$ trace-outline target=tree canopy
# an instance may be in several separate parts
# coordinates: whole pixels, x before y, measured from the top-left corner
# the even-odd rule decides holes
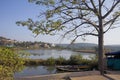
[[[43,5],[44,7],[44,11],[40,12],[39,19],[40,17],[39,21],[34,21],[31,19],[30,18],[26,21],[18,21],[17,24],[21,23],[23,27],[24,26],[28,26],[29,29],[33,31],[32,32],[38,35],[39,34],[54,34],[57,32],[62,31],[64,36],[73,34],[71,35],[72,39],[76,39],[81,36],[90,35],[98,36],[99,32],[99,20],[101,17],[104,28],[104,32],[102,33],[105,33],[110,29],[116,28],[119,25],[115,25],[113,24],[117,23],[118,19],[120,15],[119,3],[120,1],[118,0],[111,0],[109,1],[109,5],[107,4],[108,2],[107,0],[28,0],[29,2],[34,3],[38,5]]]
[[[30,18],[26,21],[18,21],[16,22],[18,25],[27,26],[29,30],[30,30],[37,35],[42,34],[49,34],[53,35],[58,33],[60,32],[63,37],[68,36],[71,38],[73,43],[77,38],[82,37],[82,38],[88,35],[98,36],[99,52],[99,59],[101,67],[100,69],[102,73],[103,71],[103,51],[104,46],[103,48],[104,42],[103,44],[104,37],[104,33],[105,33],[111,29],[118,27],[119,27],[120,19],[119,21],[120,15],[120,0],[82,0],[28,0],[30,3],[34,3],[41,6],[41,8],[44,8],[44,11],[40,11],[39,19],[38,21],[34,21],[31,19]]]

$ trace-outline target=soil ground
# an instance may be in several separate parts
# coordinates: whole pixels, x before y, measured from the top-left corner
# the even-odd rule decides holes
[[[61,73],[56,74],[44,75],[32,76],[16,78],[13,80],[120,80],[120,71],[108,71],[107,75],[106,73],[105,76],[101,76],[99,72],[100,71],[86,71],[84,72],[75,72]]]

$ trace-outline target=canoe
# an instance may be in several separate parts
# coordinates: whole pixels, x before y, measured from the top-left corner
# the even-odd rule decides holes
[[[79,65],[81,66],[77,65],[71,65],[73,66],[69,65],[65,65],[67,66],[56,66],[56,69],[60,71],[75,72],[83,71],[90,70],[90,66],[86,65],[81,65],[83,66]]]

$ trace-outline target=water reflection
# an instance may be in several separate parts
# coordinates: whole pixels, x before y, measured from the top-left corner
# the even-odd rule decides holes
[[[48,72],[48,73],[52,74],[53,72],[57,73],[56,72],[55,66],[47,66],[49,67],[44,66],[44,70],[45,68]]]
[[[15,77],[19,77],[30,76],[43,75],[56,73],[56,70],[54,66],[26,66],[26,67],[23,71],[15,73],[14,76]]]

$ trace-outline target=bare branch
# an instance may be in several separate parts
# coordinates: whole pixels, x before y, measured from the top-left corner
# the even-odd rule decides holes
[[[108,13],[109,9],[110,8],[107,8],[104,4],[103,7]]]
[[[80,35],[82,37],[83,36],[90,35],[94,36],[98,36],[98,34],[90,33],[82,33],[84,34],[76,35],[76,37],[72,40],[71,44],[73,44],[78,37],[79,39]]]
[[[68,20],[63,22],[62,24],[65,24],[69,22],[80,18],[81,17],[73,17],[75,18],[71,18]]]
[[[73,18],[72,15],[68,14],[64,12],[61,12],[67,16],[70,16],[68,17]]]
[[[64,6],[68,9],[74,9],[79,10],[77,9],[82,10],[90,10],[88,8],[78,7],[79,6],[71,7],[70,7],[66,5]]]
[[[74,28],[66,32],[63,36],[64,36],[75,30],[79,27],[88,22],[84,22],[82,23],[79,25],[78,25]]]
[[[102,6],[104,4],[105,0],[103,0],[101,4]]]
[[[102,17],[103,19],[107,17],[114,9],[116,6],[116,5],[120,3],[120,0],[117,0],[115,4],[113,4],[113,5],[107,13]]]
[[[93,11],[94,11],[89,5],[85,2],[86,7],[90,10]]]
[[[89,24],[91,24],[97,31],[98,32],[99,32],[98,27],[99,26],[89,20],[85,18],[81,18],[84,20]]]
[[[72,45],[79,36],[76,36],[71,42]]]
[[[115,16],[113,19],[111,19],[104,24],[103,25],[105,26],[109,24],[110,23],[114,23],[115,21],[120,15]]]
[[[108,21],[105,25],[109,24],[110,23],[111,23],[107,30],[103,32],[105,33],[110,29],[111,29],[112,26],[116,20],[120,15],[117,15],[116,17]]]
[[[93,0],[90,0],[92,5],[94,9],[94,13],[95,11],[97,14],[97,9],[95,5]]]
[[[87,35],[98,36],[98,34],[90,33],[84,33],[76,36],[83,36]]]

